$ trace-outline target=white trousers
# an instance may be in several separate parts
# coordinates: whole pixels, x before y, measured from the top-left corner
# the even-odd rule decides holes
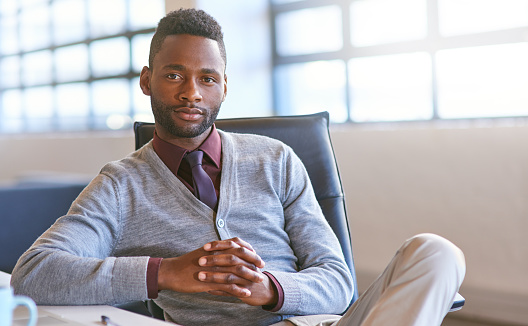
[[[449,310],[465,276],[465,260],[462,251],[449,241],[439,236],[431,234],[420,234],[406,241],[396,254],[385,270],[348,310],[343,316],[331,315],[297,316],[273,325],[276,326],[353,326],[440,326],[445,316]]]

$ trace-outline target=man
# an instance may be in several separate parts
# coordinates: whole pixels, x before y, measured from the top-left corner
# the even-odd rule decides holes
[[[143,92],[150,97],[156,123],[153,141],[122,160],[107,164],[74,202],[67,215],[59,219],[20,259],[13,272],[12,283],[16,292],[28,295],[41,304],[115,304],[152,298],[164,309],[166,320],[185,325],[270,325],[276,323],[307,325],[439,325],[462,281],[465,267],[461,251],[445,239],[432,235],[419,235],[404,244],[380,279],[350,308],[343,318],[321,314],[340,314],[347,309],[353,293],[353,283],[338,242],[321,213],[303,165],[290,148],[275,140],[261,136],[226,133],[216,129],[214,122],[227,93],[226,58],[222,32],[214,19],[202,11],[188,9],[169,13],[160,23],[152,41],[148,67],[143,68],[139,82]],[[203,157],[203,170],[193,161],[195,156]]]

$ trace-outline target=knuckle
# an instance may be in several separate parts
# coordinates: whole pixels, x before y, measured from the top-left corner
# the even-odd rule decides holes
[[[248,253],[248,249],[247,249],[244,247],[240,247],[236,249],[236,252],[239,254],[243,255]]]
[[[227,258],[227,263],[231,264],[235,264],[237,260],[235,256],[231,255],[229,255],[225,258]]]
[[[234,275],[232,274],[227,274],[225,278],[225,282],[228,283],[235,283],[236,279]]]
[[[238,275],[243,274],[246,272],[246,268],[242,265],[239,265],[235,266],[235,271]]]

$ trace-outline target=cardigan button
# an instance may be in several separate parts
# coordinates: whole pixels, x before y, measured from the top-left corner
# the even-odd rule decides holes
[[[225,224],[224,220],[222,219],[218,219],[217,221],[217,225],[219,228],[223,228]]]

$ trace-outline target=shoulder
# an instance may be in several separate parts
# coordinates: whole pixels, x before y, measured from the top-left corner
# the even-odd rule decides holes
[[[106,175],[112,179],[117,180],[124,178],[122,177],[128,178],[141,175],[151,169],[151,162],[155,160],[155,153],[151,145],[147,144],[140,149],[119,160],[109,162],[102,167],[100,174]]]
[[[251,134],[232,133],[221,132],[223,158],[224,162],[235,161],[240,166],[245,163],[261,168],[272,167],[277,172],[281,172],[302,169],[303,164],[291,147],[279,140],[266,136]]]
[[[220,135],[224,144],[232,146],[240,150],[248,151],[253,152],[292,152],[291,148],[280,140],[266,136],[254,134],[239,133],[227,132],[219,130]]]
[[[149,156],[156,155],[149,153],[149,146],[147,145],[137,151],[131,153],[122,159],[106,163],[101,169],[99,173],[95,176],[77,199],[84,200],[101,202],[106,201],[111,202],[112,198],[115,200],[130,200],[132,193],[145,191],[152,184],[151,180],[158,178],[152,166],[153,164],[149,162],[154,160]]]

